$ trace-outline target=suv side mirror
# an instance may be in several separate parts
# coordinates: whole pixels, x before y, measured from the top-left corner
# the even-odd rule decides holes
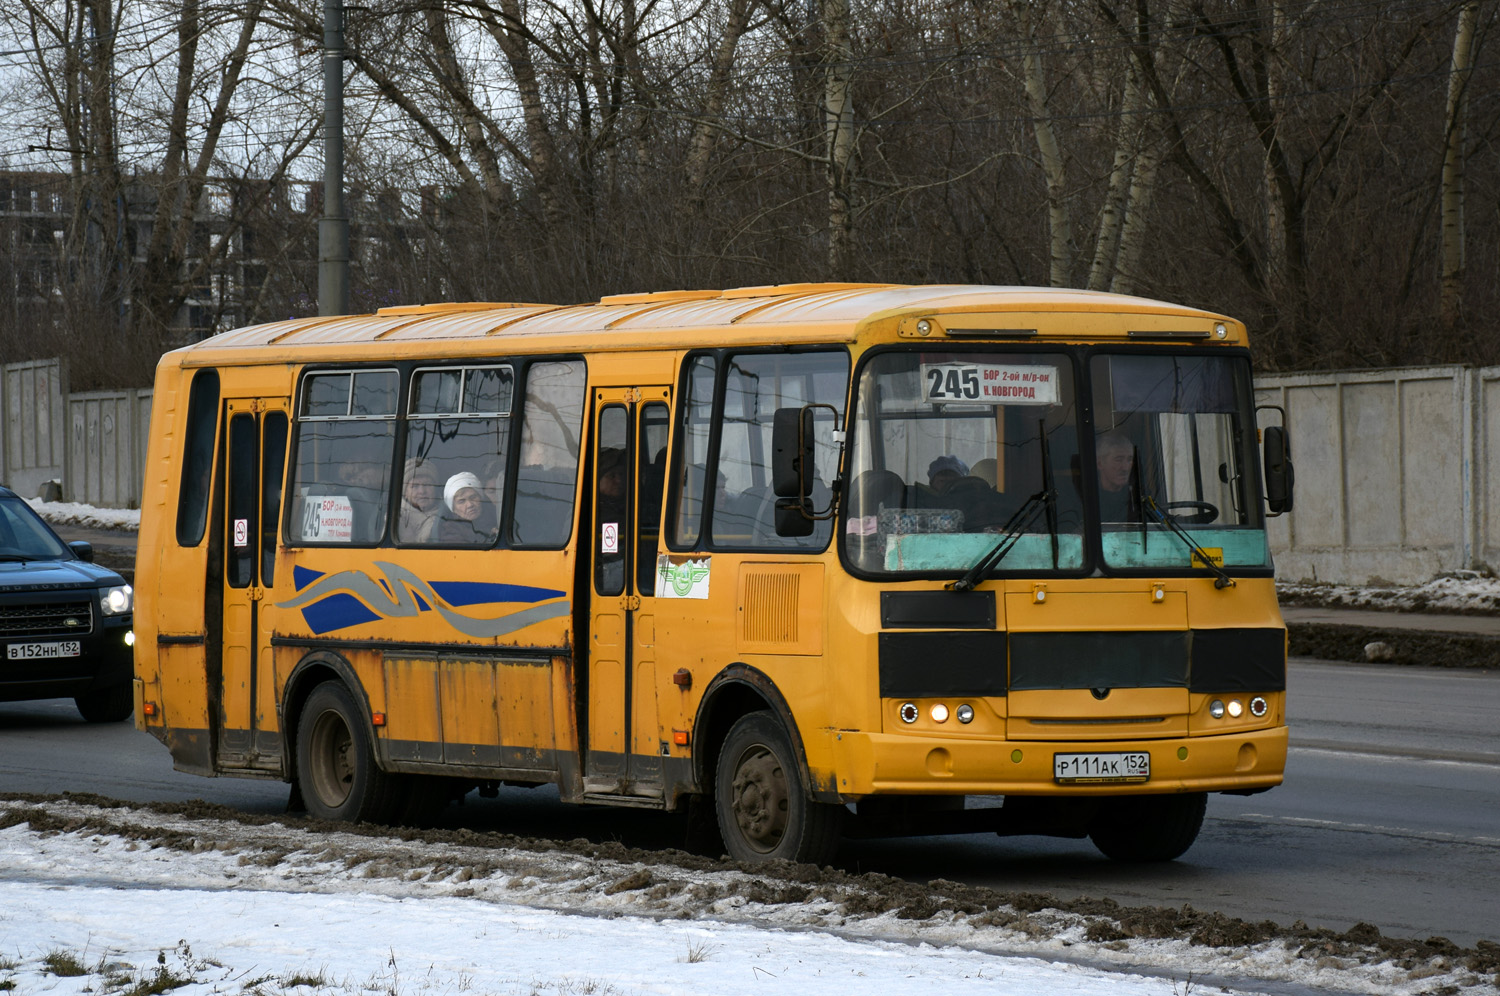
[[[779,408],[773,413],[772,440],[772,482],[775,495],[779,498],[807,498],[811,493],[811,484],[814,474],[814,443],[813,406]]]
[[[1286,431],[1283,426],[1273,426],[1263,430],[1264,470],[1267,506],[1271,515],[1278,515],[1293,510],[1294,472]]]

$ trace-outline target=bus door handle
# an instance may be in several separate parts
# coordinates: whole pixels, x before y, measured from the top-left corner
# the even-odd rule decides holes
[[[639,595],[632,594],[621,596],[619,600],[619,608],[623,611],[631,611],[638,610],[641,604],[641,600]]]

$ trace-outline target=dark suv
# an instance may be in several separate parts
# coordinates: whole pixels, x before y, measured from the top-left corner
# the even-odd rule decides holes
[[[133,590],[118,573],[92,563],[92,546],[87,542],[64,543],[28,504],[11,491],[0,486],[0,701],[72,697],[83,717],[90,722],[114,722],[126,719],[133,711],[132,609]]]

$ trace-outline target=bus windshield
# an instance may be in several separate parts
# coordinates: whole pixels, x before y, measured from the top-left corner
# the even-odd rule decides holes
[[[874,574],[963,574],[1003,549],[983,573],[1081,572],[1093,561],[1110,572],[1263,568],[1269,564],[1258,482],[1249,368],[1246,358],[1138,352],[1096,353],[1087,361],[1089,408],[1081,405],[1076,353],[971,348],[947,351],[893,350],[875,354],[863,367],[857,390],[843,534],[848,559],[859,571]]]
[[[852,563],[867,573],[964,572],[988,554],[1007,531],[1020,530],[997,570],[1077,570],[1083,566],[1084,507],[1078,474],[1078,430],[1074,364],[1064,352],[956,351],[893,351],[877,354],[864,366],[857,393],[845,528],[846,549]]]
[[[1102,532],[1102,556],[1107,569],[1152,569],[1202,567],[1203,554],[1216,567],[1264,567],[1270,564],[1258,483],[1249,363],[1244,357],[1132,354],[1099,354],[1091,359],[1096,484]]]

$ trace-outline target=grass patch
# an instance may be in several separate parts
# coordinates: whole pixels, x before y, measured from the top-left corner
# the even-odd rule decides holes
[[[314,975],[297,973],[281,979],[281,985],[286,988],[294,988],[304,986],[314,988],[321,988],[327,985],[325,976],[321,973]]]
[[[83,964],[76,955],[60,949],[55,949],[44,956],[41,962],[48,973],[60,977],[77,977],[90,974],[90,969]]]
[[[196,981],[191,975],[179,975],[164,965],[158,965],[155,971],[143,977],[125,992],[125,996],[157,996]]]
[[[701,963],[707,961],[709,956],[714,949],[714,945],[710,944],[707,940],[697,940],[689,943],[686,955],[679,959],[680,962],[691,964]]]

